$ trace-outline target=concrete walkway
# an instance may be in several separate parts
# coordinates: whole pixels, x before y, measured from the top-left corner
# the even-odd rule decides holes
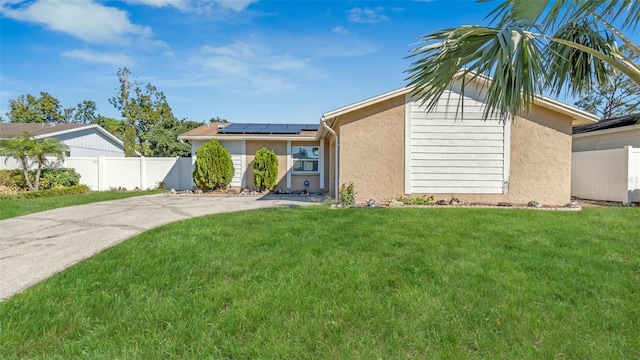
[[[54,274],[72,265],[124,240],[149,229],[175,221],[210,214],[274,207],[311,205],[312,201],[306,197],[260,197],[172,196],[161,194],[68,207],[23,216],[0,221],[0,301],[5,299]]]

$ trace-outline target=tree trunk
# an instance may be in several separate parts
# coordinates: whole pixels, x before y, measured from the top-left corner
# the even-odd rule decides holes
[[[37,190],[32,183],[28,175],[28,169],[29,167],[28,160],[24,158],[19,158],[20,162],[22,166],[23,174],[26,183],[29,188],[30,191],[34,191]]]
[[[36,192],[37,191],[39,190],[39,184],[40,176],[41,172],[42,164],[39,163],[36,171],[35,178],[35,182],[34,186]]]

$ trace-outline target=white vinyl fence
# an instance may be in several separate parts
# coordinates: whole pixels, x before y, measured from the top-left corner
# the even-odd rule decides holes
[[[160,158],[150,157],[110,157],[101,156],[97,157],[70,157],[65,159],[63,163],[55,164],[59,167],[72,168],[81,175],[80,183],[87,185],[94,191],[102,191],[120,188],[126,188],[127,190],[156,188],[162,182],[167,189],[183,190],[192,188],[192,158],[186,157],[164,157]],[[5,168],[11,169],[20,167],[17,161],[12,158],[8,158],[5,165],[5,157],[0,157],[0,169]]]
[[[627,204],[633,202],[640,202],[640,148],[634,148],[629,145],[621,149],[617,149],[577,152],[572,153],[572,168],[571,195],[579,198],[597,200],[617,201]]]

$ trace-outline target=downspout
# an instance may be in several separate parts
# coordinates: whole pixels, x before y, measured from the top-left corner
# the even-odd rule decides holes
[[[335,167],[334,176],[335,177],[334,192],[335,200],[338,201],[339,195],[339,138],[335,131],[329,127],[326,123],[326,119],[323,114],[321,120],[322,126],[330,133],[334,136],[335,140],[335,159],[334,163]]]

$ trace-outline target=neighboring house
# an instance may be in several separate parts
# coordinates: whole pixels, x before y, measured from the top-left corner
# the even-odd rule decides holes
[[[32,123],[0,123],[0,139],[11,138],[26,132],[31,133],[37,139],[52,137],[56,138],[68,146],[69,150],[66,156],[75,157],[90,157],[99,156],[124,157],[124,147],[123,142],[97,124],[54,124]]]
[[[526,203],[532,200],[551,205],[563,205],[570,201],[571,171],[571,135],[573,126],[597,122],[597,116],[548,98],[538,96],[530,112],[504,119],[482,120],[482,87],[467,84],[463,111],[459,108],[460,90],[456,87],[444,94],[436,107],[429,111],[411,96],[412,88],[403,88],[325,113],[317,125],[249,124],[207,124],[181,135],[178,139],[191,140],[193,152],[207,140],[216,138],[231,152],[236,171],[232,186],[253,189],[252,161],[257,150],[264,147],[274,150],[279,160],[279,187],[293,190],[305,188],[305,180],[309,191],[336,195],[341,184],[354,183],[359,204],[371,197],[384,203],[401,196],[435,195],[437,199],[456,197],[465,202],[499,202]]]
[[[637,122],[640,120],[640,113],[601,120],[598,123],[575,127],[573,130],[573,152],[589,151],[611,149],[620,149],[626,146],[640,147],[640,123]]]

